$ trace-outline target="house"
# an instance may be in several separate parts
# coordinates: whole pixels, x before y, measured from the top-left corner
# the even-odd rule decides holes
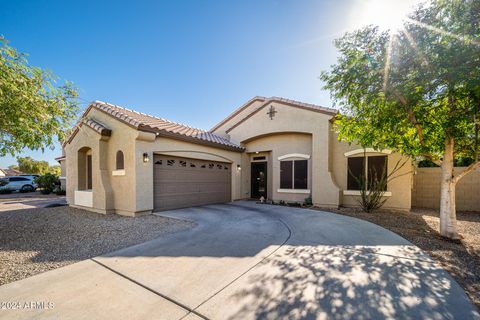
[[[16,176],[21,175],[24,173],[20,171],[15,169],[8,168],[6,169],[0,169],[0,177],[12,176]]]
[[[64,150],[63,149],[63,154],[60,156],[55,158],[55,160],[59,163],[61,171],[60,177],[59,178],[60,184],[60,188],[64,190],[66,189],[66,174],[65,176],[66,170],[66,158],[64,154]]]
[[[367,167],[381,173],[386,167],[389,172],[403,157],[388,150],[364,149],[338,141],[336,134],[332,129],[332,118],[336,115],[337,110],[277,97],[254,97],[236,110],[209,131],[202,130],[100,101],[93,101],[85,111],[69,137],[63,144],[64,155],[57,160],[63,162],[66,179],[67,200],[70,205],[102,213],[113,213],[132,216],[170,209],[250,198],[258,199],[262,197],[275,201],[303,202],[310,197],[315,205],[323,207],[355,206],[360,193],[357,182],[348,172],[359,176],[363,171],[363,155],[367,156]],[[387,189],[382,195],[387,198],[385,207],[409,211],[411,204],[412,169],[409,161],[398,173],[399,177],[388,183]]]

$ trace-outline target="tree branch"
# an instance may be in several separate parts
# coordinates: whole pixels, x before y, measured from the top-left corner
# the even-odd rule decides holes
[[[466,175],[472,171],[473,171],[478,168],[480,168],[480,161],[476,161],[470,165],[463,171],[457,175],[453,178],[453,182],[456,183]]]
[[[418,121],[412,109],[408,108],[408,105],[406,99],[400,94],[396,94],[400,102],[403,106],[404,107],[406,112],[407,112],[407,117],[409,121],[416,129],[419,140],[421,145],[424,146],[424,140],[422,127],[420,123]],[[430,156],[429,158],[434,162],[435,162]]]

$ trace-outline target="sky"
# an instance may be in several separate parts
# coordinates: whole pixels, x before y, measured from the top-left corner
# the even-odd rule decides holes
[[[370,23],[388,26],[400,12],[417,0],[249,0],[209,1],[205,0],[139,1],[37,1],[3,1],[0,13],[0,33],[9,41],[9,45],[29,55],[29,63],[34,66],[49,69],[61,79],[71,81],[78,87],[82,110],[92,101],[100,100],[207,130],[254,96],[278,96],[328,107],[333,106],[329,93],[323,90],[319,75],[336,61],[337,53],[332,41],[346,32]],[[28,156],[55,164],[54,158],[62,153],[59,143],[54,149],[43,152],[26,150],[18,156]],[[0,157],[0,169],[16,163],[15,157]]]

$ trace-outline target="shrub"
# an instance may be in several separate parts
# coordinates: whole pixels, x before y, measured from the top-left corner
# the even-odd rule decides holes
[[[279,203],[279,205],[284,206],[286,205],[286,202],[284,200],[280,200]]]
[[[53,192],[55,184],[57,183],[58,179],[58,177],[50,173],[46,173],[46,174],[35,178],[35,182],[37,183],[39,188],[41,188],[41,193],[44,194],[49,194]]]
[[[305,197],[303,205],[306,206],[312,206],[313,204],[312,197],[310,196],[306,198]]]
[[[66,195],[66,190],[62,188],[56,188],[58,189],[54,189],[56,190],[54,191],[56,195]]]

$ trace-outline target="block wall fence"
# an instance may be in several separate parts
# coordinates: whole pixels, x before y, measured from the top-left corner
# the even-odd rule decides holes
[[[440,188],[441,168],[435,167],[433,168],[417,168],[413,179],[412,202],[412,207],[423,208],[428,208],[439,209],[440,199]],[[456,205],[457,211],[480,211],[480,168],[474,171],[469,173],[458,182],[456,189]],[[456,174],[463,171],[465,167],[458,167],[454,169]]]

